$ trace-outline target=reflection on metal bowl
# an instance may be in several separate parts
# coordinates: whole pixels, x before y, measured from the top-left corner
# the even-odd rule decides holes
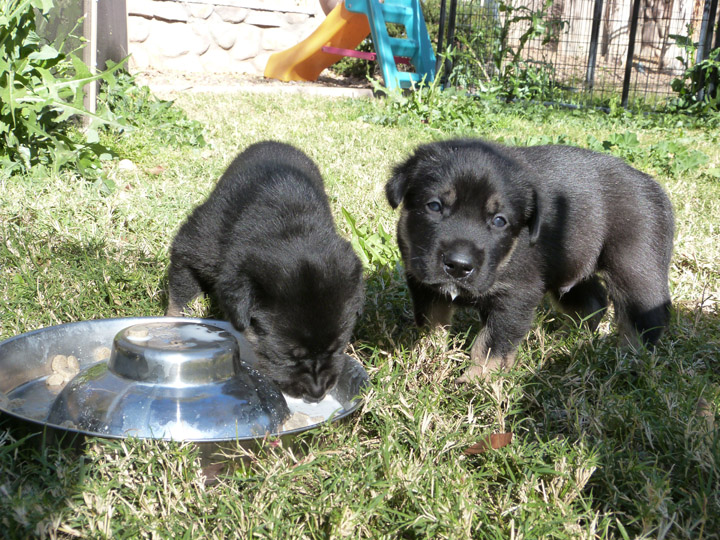
[[[135,325],[121,330],[115,337],[110,359],[87,368],[68,383],[53,402],[47,420],[52,424],[74,426],[81,430],[110,435],[181,440],[225,439],[255,437],[279,431],[283,421],[290,413],[283,395],[274,384],[241,361],[237,341],[229,332],[205,323],[183,322],[154,322]]]
[[[22,334],[0,343],[0,412],[32,429],[111,438],[135,437],[189,441],[212,444],[237,441],[248,447],[270,435],[287,438],[317,426],[319,415],[311,425],[293,428],[282,425],[294,413],[312,415],[321,410],[322,421],[339,421],[355,412],[361,404],[360,394],[368,381],[367,373],[357,361],[346,355],[344,374],[323,403],[312,405],[284,396],[274,384],[255,369],[255,357],[249,342],[227,322],[203,319],[149,317],[93,320],[60,325]]]

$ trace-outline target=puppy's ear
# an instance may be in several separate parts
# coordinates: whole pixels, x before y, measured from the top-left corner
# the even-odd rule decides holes
[[[417,158],[414,156],[403,163],[398,165],[394,168],[392,177],[385,186],[385,190],[387,199],[392,208],[395,209],[400,205],[407,191],[413,169],[414,169]]]
[[[543,204],[537,191],[534,187],[532,190],[531,203],[528,208],[528,219],[527,221],[529,229],[529,236],[530,246],[534,246],[538,239],[541,231],[542,211]]]

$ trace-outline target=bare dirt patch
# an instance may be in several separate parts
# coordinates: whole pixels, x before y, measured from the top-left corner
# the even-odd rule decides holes
[[[330,97],[372,97],[373,93],[370,81],[340,76],[326,69],[316,81],[291,81],[287,82],[244,73],[212,73],[164,72],[147,70],[135,73],[137,84],[148,86],[156,95],[165,96],[185,92],[214,93],[246,92],[269,93],[302,93],[312,95],[324,95]]]

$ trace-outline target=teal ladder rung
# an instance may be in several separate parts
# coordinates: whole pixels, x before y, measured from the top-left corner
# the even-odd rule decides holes
[[[432,82],[435,76],[435,58],[430,41],[419,0],[385,0],[384,4],[376,0],[345,0],[345,8],[352,12],[361,13],[367,15],[378,60],[386,87],[391,90],[398,87],[408,88],[421,81]],[[388,33],[387,22],[404,25],[408,38],[391,38]],[[416,72],[398,72],[395,61],[395,56],[408,57]]]
[[[408,87],[412,85],[412,83],[417,83],[422,80],[421,76],[417,73],[413,72],[398,72],[397,75],[398,82],[403,83],[403,82],[408,83],[406,86],[401,84],[404,87]]]
[[[410,39],[398,38],[390,38],[390,45],[394,56],[402,56],[413,57],[418,50],[417,44],[415,40]]]
[[[393,23],[402,24],[407,26],[407,22],[412,20],[413,10],[409,6],[383,4],[382,10],[385,17],[386,22]]]

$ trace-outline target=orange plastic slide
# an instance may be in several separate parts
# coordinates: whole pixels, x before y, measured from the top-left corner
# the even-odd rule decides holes
[[[342,59],[342,55],[333,54],[322,51],[322,46],[327,46],[346,49],[355,49],[370,33],[370,27],[366,15],[348,11],[342,1],[330,12],[314,32],[304,40],[291,48],[271,55],[264,71],[264,77],[287,81],[305,81],[316,80],[323,70]]]

